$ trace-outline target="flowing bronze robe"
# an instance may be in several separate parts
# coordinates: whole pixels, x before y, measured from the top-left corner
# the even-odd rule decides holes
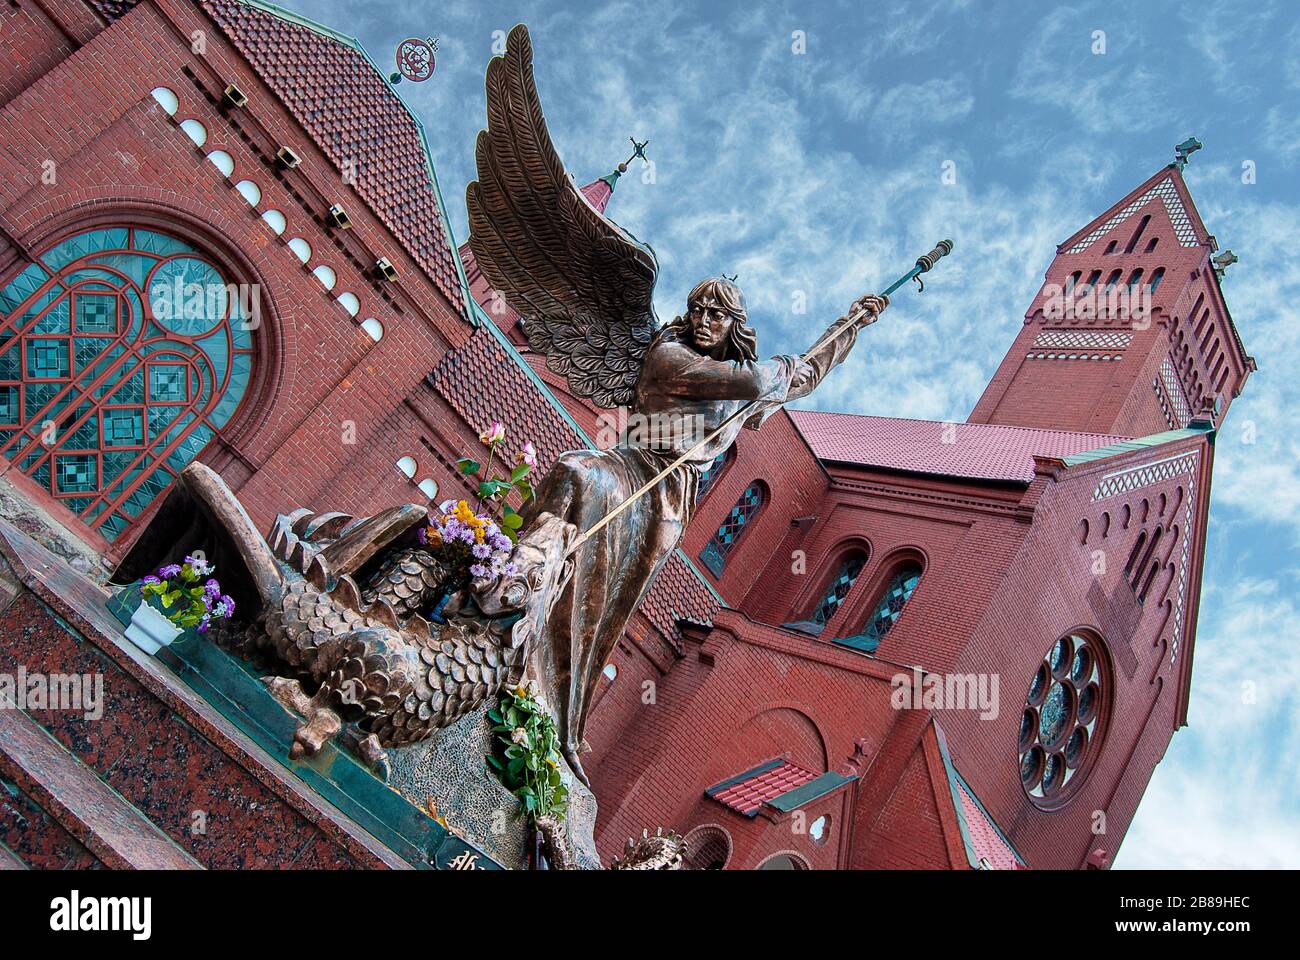
[[[532,675],[558,714],[567,760],[585,780],[578,758],[591,698],[602,670],[636,606],[680,540],[694,505],[700,469],[732,445],[743,426],[756,427],[784,403],[808,394],[848,352],[857,336],[850,330],[801,366],[797,359],[783,355],[764,362],[714,360],[672,335],[661,335],[647,352],[629,419],[628,437],[613,449],[573,451],[560,455],[537,487],[537,498],[528,508],[526,521],[542,512],[552,513],[584,532],[748,401],[757,400],[751,416],[736,422],[585,543],[573,557],[574,569],[545,624],[543,640],[534,647]],[[841,317],[818,341],[819,345],[846,320]]]

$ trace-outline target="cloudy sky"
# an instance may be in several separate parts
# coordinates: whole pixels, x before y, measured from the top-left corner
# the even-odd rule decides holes
[[[546,2],[371,0],[282,0],[282,5],[357,37],[386,71],[403,36],[437,36],[440,42],[434,79],[397,88],[424,121],[457,239],[466,237],[463,189],[473,175],[473,138],[483,122],[483,74],[495,37],[522,19],[533,33],[539,87],[553,137],[568,167],[585,183],[628,155],[628,137],[649,138],[655,176],[627,175],[611,200],[610,215],[656,248],[662,266],[656,302],[661,316],[673,316],[695,279],[738,272],[767,353],[798,352],[858,294],[883,287],[942,236],[957,242],[923,296],[906,293],[811,402],[820,409],[945,420],[964,420],[1014,335],[1057,245],[1172,158],[1172,146],[1193,133],[1205,143],[1185,173],[1207,227],[1242,258],[1226,278],[1225,295],[1248,349],[1260,363],[1219,437],[1190,717],[1154,776],[1116,866],[1300,866],[1300,657],[1295,656],[1300,535],[1300,444],[1289,417],[1300,408],[1300,267],[1293,233],[1300,228],[1300,26],[1286,0],[1195,3],[882,2]],[[790,309],[801,292],[809,304],[804,316]],[[1242,183],[1245,162],[1253,162],[1256,183]]]

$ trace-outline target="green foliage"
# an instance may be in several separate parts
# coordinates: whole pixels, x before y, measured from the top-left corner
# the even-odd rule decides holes
[[[535,825],[539,817],[551,815],[562,818],[567,810],[569,792],[561,777],[559,743],[555,723],[533,691],[522,686],[502,691],[498,705],[487,713],[495,734],[493,754],[486,758],[488,764],[505,786],[519,799],[525,813]]]

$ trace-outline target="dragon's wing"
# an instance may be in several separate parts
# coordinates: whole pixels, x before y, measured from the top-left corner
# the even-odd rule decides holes
[[[477,179],[466,188],[471,250],[484,276],[523,317],[530,347],[546,356],[549,368],[567,378],[573,392],[607,408],[631,403],[642,362],[656,326],[651,300],[658,267],[653,252],[592,207],[568,175],[550,140],[533,79],[531,41],[522,23],[510,31],[505,56],[492,58],[486,74],[488,129],[480,132],[476,145]]]

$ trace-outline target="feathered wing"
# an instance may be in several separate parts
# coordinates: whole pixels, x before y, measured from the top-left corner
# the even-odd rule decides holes
[[[643,359],[656,327],[651,299],[658,268],[653,252],[592,207],[566,171],[549,138],[533,78],[531,41],[522,23],[510,31],[505,56],[493,58],[486,73],[488,129],[479,133],[476,145],[477,179],[466,188],[471,250],[484,276],[523,318],[530,348],[546,356],[549,369],[566,377],[573,392],[607,408],[632,402]]]

